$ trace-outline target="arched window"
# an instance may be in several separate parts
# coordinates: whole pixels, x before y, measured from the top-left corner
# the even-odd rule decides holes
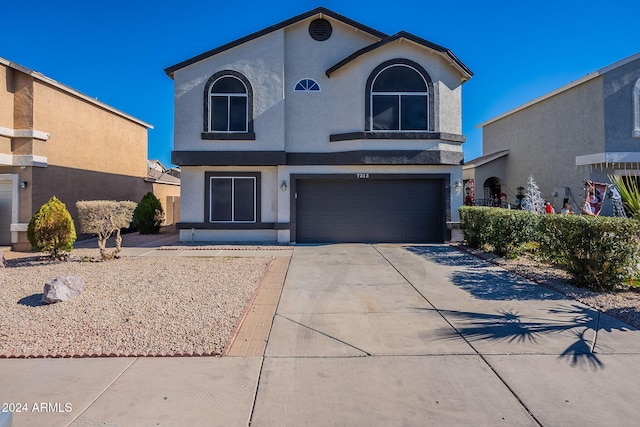
[[[635,84],[633,92],[633,121],[634,119],[633,136],[636,137],[640,137],[640,79],[638,79]]]
[[[367,85],[368,102],[367,109],[367,130],[376,131],[428,131],[433,130],[433,86],[430,78],[424,69],[414,62],[406,60],[394,60],[386,63],[376,68],[369,78]]]
[[[253,132],[252,111],[252,91],[250,83],[243,75],[234,71],[223,71],[211,76],[205,88],[204,133],[248,133]]]
[[[294,88],[294,91],[320,91],[320,87],[319,85],[315,80],[311,79],[301,79],[301,80],[297,82]]]

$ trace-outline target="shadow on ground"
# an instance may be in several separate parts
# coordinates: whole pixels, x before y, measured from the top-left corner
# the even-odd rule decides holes
[[[481,267],[487,265],[484,261],[468,255],[460,251],[450,247],[441,245],[436,245],[432,246],[405,246],[404,249],[412,253],[425,257],[438,264],[457,267]]]
[[[486,300],[561,300],[566,298],[558,293],[535,284],[514,274],[504,270],[485,270],[475,271],[465,271],[455,272],[451,277],[452,283],[479,299]]]
[[[20,299],[17,303],[21,305],[32,307],[39,307],[45,305],[41,301],[43,294],[41,293],[37,293],[39,294],[33,294],[29,296]]]
[[[557,334],[574,335],[575,339],[557,358],[568,360],[571,366],[587,366],[595,370],[604,368],[604,364],[593,350],[596,329],[609,332],[614,331],[626,332],[634,330],[621,323],[607,328],[599,328],[599,312],[590,308],[576,304],[569,306],[560,306],[548,310],[549,318],[537,318],[524,316],[514,311],[499,311],[494,314],[452,310],[439,310],[440,314],[450,321],[454,329],[444,328],[438,333],[444,338],[457,339],[461,336],[473,346],[474,341],[490,341],[516,343],[537,344],[543,336]]]

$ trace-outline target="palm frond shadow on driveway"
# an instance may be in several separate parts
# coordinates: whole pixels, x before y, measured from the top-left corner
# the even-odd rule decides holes
[[[407,246],[405,249],[424,258],[433,263],[454,268],[449,275],[451,283],[479,301],[494,301],[498,303],[486,305],[488,312],[478,312],[438,309],[439,313],[451,323],[455,329],[447,328],[439,332],[445,337],[454,338],[464,337],[469,343],[480,340],[529,345],[528,350],[535,352],[530,346],[540,345],[540,353],[545,354],[544,344],[550,341],[540,339],[546,337],[567,341],[567,337],[573,337],[569,345],[557,356],[562,359],[567,359],[572,366],[576,366],[585,364],[595,369],[603,368],[604,364],[594,351],[597,334],[602,330],[599,325],[601,312],[575,302],[556,292],[538,285],[513,273],[492,266],[486,262],[461,252],[451,247],[435,246]],[[508,302],[525,302],[530,301],[536,317],[519,313],[508,306]],[[634,329],[622,323],[615,323],[616,326],[609,327],[606,331],[629,331]],[[539,304],[548,300],[550,304]]]
[[[545,354],[543,337],[548,336],[560,340],[567,340],[569,335],[574,337],[568,346],[557,356],[561,359],[567,359],[572,366],[588,365],[592,368],[603,368],[604,364],[593,350],[596,335],[593,331],[597,328],[599,312],[577,304],[569,306],[561,306],[547,310],[551,318],[535,318],[527,317],[513,311],[498,311],[494,314],[449,310],[439,310],[440,314],[446,318],[455,328],[442,329],[438,334],[446,338],[457,338],[461,336],[472,345],[478,340],[535,345],[540,345],[540,353]],[[621,331],[627,331],[631,329],[621,326],[615,329]]]

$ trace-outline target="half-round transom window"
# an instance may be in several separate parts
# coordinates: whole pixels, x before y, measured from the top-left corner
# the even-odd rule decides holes
[[[371,91],[371,116],[372,130],[391,130],[404,131],[429,130],[429,96],[427,83],[422,75],[415,68],[402,64],[390,66],[380,71],[374,78]]]
[[[319,85],[315,80],[311,79],[301,79],[301,80],[297,82],[294,88],[294,91],[320,91],[320,87]]]

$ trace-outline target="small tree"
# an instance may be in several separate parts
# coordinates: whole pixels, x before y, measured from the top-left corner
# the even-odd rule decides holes
[[[28,239],[32,246],[42,252],[49,252],[52,258],[58,258],[62,252],[70,252],[76,239],[76,233],[73,221],[67,209],[65,204],[53,196],[48,202],[41,206],[31,219],[28,225],[27,234]]]
[[[80,201],[75,204],[78,210],[80,226],[83,233],[96,234],[102,260],[114,259],[121,250],[122,237],[121,236],[121,229],[129,227],[132,221],[134,211],[136,207],[136,203],[131,201]],[[116,235],[116,247],[113,252],[109,253],[106,249],[106,244],[108,240],[115,231]]]
[[[141,200],[138,204],[133,214],[133,222],[137,230],[142,234],[155,234],[159,233],[161,225],[164,219],[164,212],[160,201],[152,192],[148,192]]]
[[[541,193],[537,184],[532,175],[528,179],[527,187],[526,189],[524,198],[522,202],[522,209],[530,212],[537,213],[545,213],[545,202],[541,195]]]

